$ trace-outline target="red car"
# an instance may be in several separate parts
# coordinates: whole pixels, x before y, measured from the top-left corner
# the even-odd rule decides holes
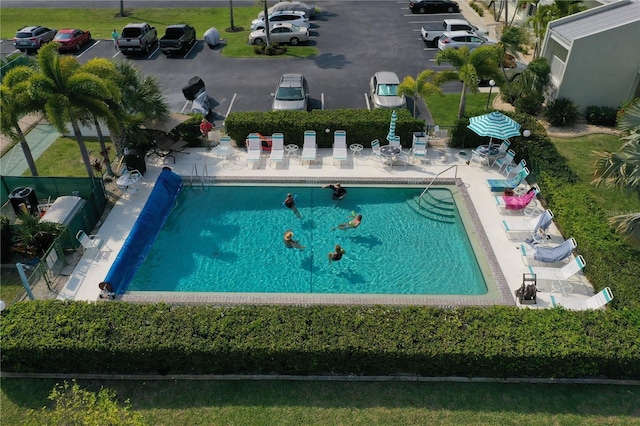
[[[59,51],[68,51],[72,50],[79,51],[83,45],[84,45],[92,40],[90,31],[85,31],[78,29],[63,29],[58,31],[53,40],[55,42],[60,44]]]

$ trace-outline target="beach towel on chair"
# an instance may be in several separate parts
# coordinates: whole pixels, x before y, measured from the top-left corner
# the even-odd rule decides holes
[[[571,255],[573,250],[573,245],[571,241],[567,240],[562,244],[552,248],[538,246],[535,251],[534,255],[534,259],[541,262],[549,263],[558,262],[565,259]]]
[[[546,233],[552,222],[552,216],[547,209],[543,214],[541,214],[535,227],[532,237],[525,240],[525,242],[531,245],[537,244],[543,241],[546,237]]]
[[[509,210],[520,210],[524,208],[536,197],[537,191],[533,189],[521,196],[511,196],[503,195],[504,207]]]
[[[491,192],[501,192],[508,189],[513,189],[519,185],[529,174],[529,170],[527,168],[523,168],[517,175],[510,179],[488,179],[487,183],[490,188]]]

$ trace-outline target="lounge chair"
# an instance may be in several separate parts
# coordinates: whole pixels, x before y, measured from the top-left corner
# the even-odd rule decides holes
[[[554,216],[552,211],[547,209],[538,216],[530,217],[523,220],[514,220],[512,221],[502,220],[502,226],[508,237],[511,237],[512,233],[526,233],[539,234],[541,229],[543,233],[546,233],[552,221]]]
[[[574,250],[577,246],[577,242],[574,238],[570,238],[561,244],[555,247],[531,246],[524,244],[520,245],[521,254],[523,258],[523,260],[530,259],[545,263],[553,263],[562,261],[569,258]]]
[[[423,137],[417,138],[414,137],[413,145],[411,150],[411,154],[413,158],[418,158],[422,162],[427,161],[427,145],[426,138]]]
[[[537,209],[527,209],[530,204],[534,201],[539,191],[538,187],[534,186],[526,193],[522,195],[516,195],[510,196],[506,195],[494,196],[498,209],[510,210],[511,211],[524,210],[524,213],[528,215],[533,213]]]
[[[259,134],[255,133],[251,133],[248,137],[247,156],[247,165],[251,164],[252,166],[257,163],[259,168],[261,159],[262,151],[262,142]]]
[[[308,130],[304,132],[304,139],[302,153],[301,158],[301,162],[307,161],[311,162],[311,161],[315,162],[317,157],[316,131],[312,130]]]
[[[501,157],[496,158],[492,166],[493,166],[497,167],[499,172],[508,165],[512,164],[514,160],[515,156],[515,152],[513,150],[509,149],[508,149],[505,155]]]
[[[503,173],[505,174],[507,179],[511,177],[513,175],[517,175],[521,170],[525,168],[526,164],[526,160],[522,159],[518,164],[513,164],[508,165],[503,169]]]
[[[564,297],[556,295],[550,295],[550,299],[553,307],[562,307],[573,310],[585,310],[590,309],[595,310],[603,307],[611,301],[614,297],[610,288],[606,286],[605,288],[593,296],[585,300]]]
[[[348,161],[347,145],[346,140],[346,132],[343,130],[337,130],[334,132],[333,155],[333,159],[334,165],[336,161],[340,162],[344,161]]]
[[[108,247],[105,242],[100,236],[96,234],[92,235],[87,235],[83,230],[79,230],[76,235],[76,238],[82,246],[85,254],[86,253],[93,250],[95,253],[94,258],[96,258],[100,252],[103,247]]]
[[[176,159],[174,154],[178,153],[182,153],[187,146],[188,142],[181,140],[176,141],[161,132],[153,132],[153,145],[152,149],[154,153],[160,157],[169,157],[173,158],[174,165]],[[185,154],[189,154],[186,151]]]
[[[537,281],[545,280],[552,281],[552,291],[570,292],[573,287],[566,281],[580,271],[587,265],[583,257],[579,255],[571,262],[559,268],[555,267],[535,266],[528,266],[529,272],[535,275]]]
[[[525,166],[517,175],[510,179],[488,179],[487,184],[489,187],[491,192],[502,192],[508,189],[514,189],[521,184],[524,179],[529,175],[529,171]]]
[[[272,141],[271,150],[270,154],[269,159],[270,164],[275,163],[275,167],[279,163],[284,163],[284,135],[281,133],[274,133],[272,136]]]

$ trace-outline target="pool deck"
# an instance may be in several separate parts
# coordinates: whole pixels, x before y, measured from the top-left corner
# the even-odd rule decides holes
[[[172,157],[147,156],[147,170],[137,192],[119,198],[97,232],[106,242],[106,247],[96,256],[82,256],[58,298],[63,299],[94,301],[98,299],[98,283],[103,281],[143,207],[162,168],[166,166],[184,177],[184,185],[202,186],[203,175],[205,181],[285,182],[311,184],[322,184],[326,182],[361,183],[396,183],[427,184],[440,173],[439,179],[452,179],[457,176],[472,207],[471,215],[499,292],[491,297],[441,296],[354,295],[245,294],[225,293],[221,294],[195,293],[149,293],[133,292],[119,296],[123,301],[148,302],[231,304],[251,303],[292,304],[373,304],[459,306],[468,305],[484,306],[499,304],[516,306],[515,291],[521,286],[523,274],[529,272],[520,254],[519,245],[530,235],[522,235],[517,239],[509,240],[501,225],[502,219],[517,220],[526,217],[520,212],[501,213],[496,206],[494,196],[487,186],[486,179],[504,178],[496,169],[477,162],[466,163],[472,158],[468,149],[466,155],[460,155],[461,150],[442,148],[428,148],[428,162],[389,167],[370,157],[371,149],[366,149],[355,161],[349,152],[349,162],[334,166],[331,149],[319,149],[317,163],[301,164],[299,157],[288,158],[276,168],[269,164],[268,154],[264,154],[260,165],[254,169],[246,161],[246,151],[237,150],[231,158],[220,158],[215,155],[215,148],[210,152],[203,148],[193,148],[175,154],[175,164]],[[593,295],[593,289],[581,272],[571,279],[566,298],[585,299]],[[537,304],[522,306],[533,308],[550,308],[551,282],[538,282]],[[549,244],[555,245],[565,240],[553,224],[549,230],[553,237]],[[349,140],[349,144],[359,141]]]

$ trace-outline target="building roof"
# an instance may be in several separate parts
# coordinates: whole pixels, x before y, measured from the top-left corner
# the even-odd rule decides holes
[[[549,24],[549,28],[554,39],[568,47],[573,40],[586,37],[617,27],[640,21],[640,0],[621,0],[591,9],[554,21]],[[639,37],[640,35],[640,25],[639,27]]]

